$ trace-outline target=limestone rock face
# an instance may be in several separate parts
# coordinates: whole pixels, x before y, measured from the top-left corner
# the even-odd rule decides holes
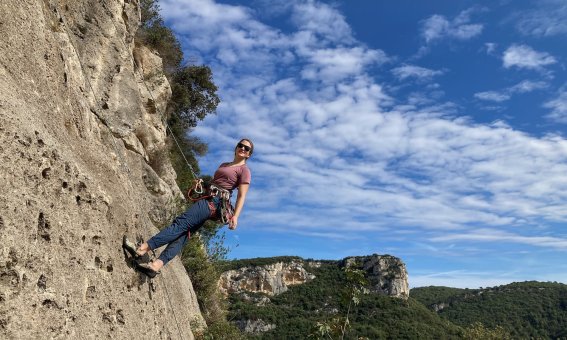
[[[138,0],[74,0],[9,0],[0,2],[0,183],[0,339],[68,338],[134,338],[193,339],[190,323],[204,325],[191,283],[179,259],[169,264],[150,286],[148,280],[128,266],[121,249],[122,235],[147,238],[157,231],[155,224],[163,224],[174,215],[174,203],[182,199],[171,165],[165,162],[158,170],[150,166],[152,156],[165,148],[165,128],[162,115],[171,90],[161,71],[161,60],[149,50],[135,46],[134,39],[140,16]]]
[[[406,299],[409,297],[409,289],[407,269],[404,263],[398,258],[388,255],[379,255],[375,254],[370,256],[354,257],[345,258],[343,262],[346,267],[354,267],[365,271],[370,284],[371,290],[375,292],[395,297]]]
[[[248,267],[244,267],[237,270],[232,270],[222,273],[219,283],[220,290],[226,295],[236,293],[248,292],[261,293],[271,296],[279,294],[287,291],[289,286],[304,283],[315,278],[315,276],[309,273],[303,268],[303,264],[298,261],[292,261],[288,263],[280,262],[271,265]]]

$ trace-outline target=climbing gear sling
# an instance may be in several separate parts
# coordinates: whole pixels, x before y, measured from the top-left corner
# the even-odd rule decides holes
[[[211,209],[211,219],[215,221],[219,221],[224,225],[228,224],[234,213],[234,208],[231,203],[231,192],[216,185],[210,183],[208,186],[204,185],[202,179],[196,179],[193,185],[186,194],[187,198],[194,202],[205,199],[209,202],[209,206]],[[213,200],[214,198],[218,198],[218,208]],[[220,212],[216,210],[220,208]],[[206,190],[203,188],[206,187]]]

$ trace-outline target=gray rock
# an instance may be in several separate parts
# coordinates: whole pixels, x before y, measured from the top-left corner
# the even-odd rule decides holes
[[[348,257],[343,260],[343,265],[347,267],[354,267],[365,271],[370,284],[371,291],[395,297],[406,299],[409,297],[409,287],[407,270],[405,265],[399,258],[389,255],[379,255],[375,254],[370,256]]]
[[[256,320],[239,320],[235,321],[236,326],[242,331],[248,333],[256,334],[269,331],[275,329],[277,325],[270,324],[260,319]]]
[[[279,262],[271,265],[246,267],[222,273],[219,282],[220,289],[225,295],[234,294],[245,294],[245,292],[262,293],[270,296],[277,295],[286,291],[290,285],[302,284],[314,279],[314,275],[306,271],[304,265],[313,268],[320,268],[321,262],[315,261],[294,261],[288,262]],[[377,293],[404,299],[409,298],[409,291],[408,276],[405,264],[398,258],[388,255],[379,255],[375,254],[370,256],[349,257],[342,260],[341,264],[346,267],[353,267],[364,271],[369,283],[371,292]]]
[[[0,160],[0,339],[68,338],[131,338],[192,339],[191,323],[204,328],[204,323],[189,279],[180,261],[176,259],[164,269],[152,288],[147,279],[128,267],[121,249],[122,234],[147,238],[158,231],[148,215],[151,211],[154,222],[161,223],[171,218],[174,211],[172,203],[182,198],[170,163],[157,173],[147,163],[153,151],[165,147],[165,128],[162,122],[162,114],[171,91],[161,71],[161,60],[148,49],[138,48],[141,64],[134,63],[134,36],[139,20],[138,1],[87,1],[22,0],[0,2]]]
[[[271,265],[250,267],[246,267],[235,270],[231,270],[223,273],[219,281],[220,290],[226,295],[234,293],[248,292],[263,293],[270,296],[280,294],[288,290],[288,286],[302,284],[315,278],[315,276],[307,272],[303,267],[303,263],[299,261],[293,261],[288,263],[280,262]]]

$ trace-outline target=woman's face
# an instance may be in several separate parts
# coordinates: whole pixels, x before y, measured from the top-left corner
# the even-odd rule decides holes
[[[249,141],[245,140],[243,140],[237,144],[235,152],[238,156],[245,158],[249,158],[250,156],[250,152],[252,147]]]

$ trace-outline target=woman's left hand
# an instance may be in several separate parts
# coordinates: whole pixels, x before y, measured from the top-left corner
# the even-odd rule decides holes
[[[238,222],[238,217],[236,216],[232,216],[232,217],[229,221],[229,229],[233,230],[236,229]]]

